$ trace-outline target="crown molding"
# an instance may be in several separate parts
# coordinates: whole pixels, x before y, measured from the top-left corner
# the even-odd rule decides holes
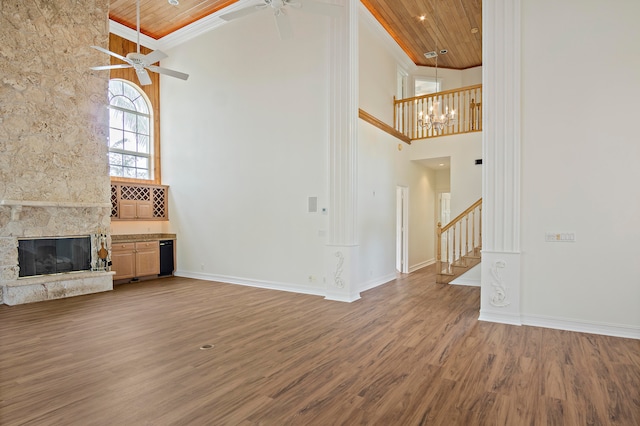
[[[113,34],[117,35],[132,42],[137,43],[137,31],[117,22],[113,21],[110,18],[109,23],[109,32]],[[159,48],[159,42],[155,39],[144,34],[140,34],[140,44],[150,49],[155,50]]]
[[[159,39],[155,39],[151,37],[141,34],[140,39],[140,44],[151,49],[170,49],[217,28],[229,22],[220,19],[220,15],[244,8],[254,3],[254,0],[239,0],[239,1],[227,7],[205,17],[173,32]],[[109,20],[109,31],[112,33],[131,41],[136,42],[137,35],[137,31],[114,21]]]

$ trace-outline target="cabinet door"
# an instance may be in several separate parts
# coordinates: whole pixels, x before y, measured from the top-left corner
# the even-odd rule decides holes
[[[119,203],[119,219],[135,219],[137,215],[137,208],[136,201],[130,200],[121,200]]]
[[[152,241],[150,242],[140,242],[136,243],[136,276],[141,277],[141,276],[156,275],[160,274],[159,241]]]
[[[127,243],[123,244],[117,244],[112,247],[112,252],[111,259],[112,263],[111,270],[115,271],[114,280],[132,278],[136,276],[135,271],[135,254],[134,250],[135,246],[133,243]]]
[[[136,219],[153,219],[153,206],[151,201],[138,201],[136,210],[137,216],[136,214]]]

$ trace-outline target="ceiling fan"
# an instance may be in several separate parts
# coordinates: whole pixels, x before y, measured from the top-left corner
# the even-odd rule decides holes
[[[151,64],[156,63],[161,60],[168,57],[165,53],[159,50],[155,50],[150,53],[145,55],[140,53],[140,0],[137,0],[136,18],[137,28],[137,52],[128,53],[126,57],[98,46],[90,46],[93,48],[122,60],[125,64],[110,65],[93,67],[90,69],[97,70],[103,70],[129,68],[134,68],[141,86],[152,84],[152,82],[147,70],[158,73],[178,78],[186,81],[190,75]]]
[[[312,0],[260,0],[259,4],[241,9],[221,15],[220,16],[221,20],[229,21],[237,19],[270,7],[273,11],[276,23],[279,33],[281,39],[288,39],[292,37],[292,29],[286,11],[286,7],[297,8],[305,12],[330,16],[339,16],[342,6],[335,4],[324,3]]]

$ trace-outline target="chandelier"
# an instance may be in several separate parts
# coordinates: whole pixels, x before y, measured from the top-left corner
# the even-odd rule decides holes
[[[425,115],[422,110],[419,113],[418,122],[418,126],[428,129],[432,129],[436,132],[441,132],[446,126],[452,126],[455,122],[455,111],[453,108],[450,112],[447,105],[443,113],[440,110],[440,102],[434,99],[438,99],[435,96],[431,107],[429,107],[429,112]],[[427,58],[435,57],[435,73],[436,89],[438,89],[438,45],[437,34],[438,25],[437,0],[434,0],[434,11],[436,27],[436,36],[435,40],[436,48],[434,52],[424,53]],[[447,50],[441,50],[440,53],[447,53]]]

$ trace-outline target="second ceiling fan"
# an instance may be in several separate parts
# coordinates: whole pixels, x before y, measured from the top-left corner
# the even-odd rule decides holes
[[[264,9],[272,8],[278,31],[281,39],[289,39],[293,35],[290,22],[286,12],[287,8],[297,8],[304,12],[318,14],[335,17],[341,13],[342,6],[334,4],[320,2],[312,0],[261,0],[259,4],[251,6],[221,15],[220,18],[226,21],[231,21],[246,16]]]

